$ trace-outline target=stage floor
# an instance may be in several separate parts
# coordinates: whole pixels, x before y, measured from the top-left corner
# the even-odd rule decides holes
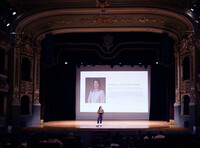
[[[45,130],[50,131],[48,130],[63,131],[95,131],[99,130],[114,131],[139,131],[137,130],[144,131],[187,131],[188,129],[183,127],[173,126],[175,125],[170,125],[170,123],[165,121],[138,121],[140,120],[134,121],[130,120],[122,121],[107,121],[109,120],[103,121],[102,127],[96,127],[96,121],[94,120],[87,120],[82,121],[78,120],[79,121],[75,120],[73,121],[56,121],[44,122],[42,125],[25,127],[22,129],[27,130]]]

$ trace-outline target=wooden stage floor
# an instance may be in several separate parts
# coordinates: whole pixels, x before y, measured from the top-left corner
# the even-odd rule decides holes
[[[139,131],[137,130],[144,131],[188,131],[188,129],[183,127],[173,126],[175,125],[170,125],[170,123],[165,121],[157,121],[131,120],[113,121],[107,120],[103,121],[103,123],[102,127],[96,127],[96,121],[94,120],[76,120],[72,121],[55,121],[45,122],[41,125],[36,126],[32,126],[24,127],[23,130],[28,130],[55,131],[100,131],[98,130],[107,131]]]

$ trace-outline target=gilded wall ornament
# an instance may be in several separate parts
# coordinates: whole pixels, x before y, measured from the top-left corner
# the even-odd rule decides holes
[[[151,18],[142,17],[144,18],[140,18],[137,20],[141,23],[156,23],[163,24],[166,22],[161,19],[157,19]]]
[[[100,15],[98,16],[96,16],[92,18],[81,18],[80,21],[82,23],[92,23],[96,25],[100,25],[105,26],[114,25],[120,23],[128,23],[133,21],[133,19],[129,18],[120,18],[116,16]]]
[[[21,93],[26,94],[32,94],[33,88],[33,83],[31,82],[25,81],[21,81]]]
[[[21,50],[21,53],[28,56],[33,56],[34,54],[34,48],[31,38],[27,37],[25,38],[24,38],[23,42],[23,46]]]
[[[34,54],[34,50],[35,46],[34,48],[32,41],[30,37],[26,37],[22,39],[21,37],[17,37],[15,40],[15,44],[16,54],[23,54],[27,56],[33,56]]]
[[[182,38],[182,39],[180,43],[180,52],[181,56],[182,56],[189,53],[193,51],[193,48],[195,44],[195,40],[194,35],[193,33],[185,33]]]
[[[191,92],[191,85],[189,80],[185,81],[182,81],[181,84],[181,93],[184,93],[182,94],[186,93]]]
[[[71,24],[73,21],[70,19],[61,19],[57,20],[50,21],[46,24],[51,25],[64,24]]]

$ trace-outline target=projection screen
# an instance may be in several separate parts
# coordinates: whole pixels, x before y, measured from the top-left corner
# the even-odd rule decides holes
[[[104,110],[105,114],[104,115],[104,119],[115,120],[142,120],[140,119],[149,120],[150,100],[150,67],[146,68],[137,66],[137,67],[126,66],[120,67],[121,66],[116,66],[112,68],[109,66],[80,66],[80,68],[77,68],[76,81],[76,120],[88,120],[92,119],[96,120],[97,115],[97,111],[100,105]]]

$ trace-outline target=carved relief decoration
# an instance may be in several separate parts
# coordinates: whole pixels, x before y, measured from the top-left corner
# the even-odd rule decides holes
[[[26,36],[26,37],[23,38],[23,39],[20,37],[16,37],[15,44],[16,54],[22,54],[28,56],[33,56],[34,54],[34,48],[31,38]]]
[[[181,93],[183,94],[187,93],[191,93],[191,87],[190,80],[184,80],[186,81],[182,81],[181,84]]]
[[[195,40],[194,35],[193,33],[185,33],[183,36],[183,37],[180,43],[180,47],[181,51],[180,49],[180,55],[183,56],[186,54],[191,53],[189,52],[193,51],[193,48],[195,44],[194,45],[195,41],[194,43]]]
[[[190,74],[190,79],[188,80],[181,80],[180,85],[180,91],[181,95],[186,95],[187,93],[190,97],[190,105],[192,105],[196,104],[196,95],[194,86],[193,82],[194,74],[193,62],[193,58],[196,58],[192,56],[195,48],[195,38],[194,33],[190,33],[190,32],[184,34],[182,39],[180,43],[180,66],[183,67],[183,61],[185,57],[189,57],[190,61],[189,60]],[[183,75],[183,69],[180,69],[181,74]]]
[[[24,42],[22,43],[24,43],[22,47],[21,53],[27,56],[33,56],[34,54],[34,47],[32,42],[30,38],[29,37],[25,37],[27,38],[24,38]]]
[[[47,22],[47,25],[52,25],[65,24],[71,24],[73,21],[70,19],[59,19],[55,20],[49,20],[51,21]]]
[[[128,23],[133,21],[133,19],[131,18],[120,18],[116,16],[102,15],[98,15],[100,16],[96,16],[90,19],[91,18],[81,18],[80,21],[82,23],[92,23],[96,25],[100,25],[105,26],[114,25],[120,23]]]
[[[161,19],[150,18],[144,17],[143,18],[139,18],[138,21],[141,23],[154,23],[165,24],[165,21]]]
[[[20,92],[24,94],[32,94],[33,90],[33,83],[31,82],[25,81],[21,81],[21,88]]]
[[[40,70],[39,72],[40,66],[40,61],[41,47],[37,46],[39,47],[34,46],[34,45],[31,38],[26,36],[27,37],[21,38],[23,37],[16,37],[15,42],[15,49],[16,53],[15,64],[15,90],[13,96],[13,104],[17,104],[18,105],[20,100],[19,96],[28,95],[29,95],[31,99],[33,95],[35,97],[33,98],[36,103],[39,103],[39,90],[37,95],[33,89],[34,84],[33,80],[36,80],[36,89],[39,89],[39,76]],[[21,67],[20,64],[21,64],[20,59],[23,59],[24,57],[29,59],[32,64],[30,66],[30,74],[32,75],[35,68],[35,72],[32,78],[31,77],[31,81],[24,81],[20,80],[19,72]],[[33,64],[34,63],[36,64]],[[34,77],[36,78],[33,78]]]

